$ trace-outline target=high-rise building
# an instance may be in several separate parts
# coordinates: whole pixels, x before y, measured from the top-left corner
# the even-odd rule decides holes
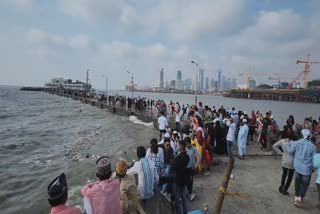
[[[209,77],[206,77],[205,82],[205,90],[208,90],[210,88],[209,83]]]
[[[227,83],[226,88],[227,90],[231,89],[231,78],[227,78]]]
[[[252,79],[250,81],[250,89],[255,89],[256,87],[256,80]]]
[[[236,89],[237,87],[237,80],[238,79],[234,78],[233,77],[231,85],[231,89]]]
[[[179,69],[177,72],[177,79],[175,80],[182,80],[182,73]]]
[[[221,80],[221,86],[220,90],[223,91],[226,89],[227,83],[226,78],[223,74]]]
[[[204,69],[200,69],[199,72],[199,86],[198,86],[200,91],[203,91],[204,89],[204,85],[205,87],[204,82]]]
[[[215,88],[215,81],[212,77],[210,81],[210,88],[213,89]]]
[[[221,70],[219,70],[218,75],[218,81],[217,86],[217,90],[221,90],[222,86],[221,72],[222,74]]]
[[[184,89],[187,90],[191,90],[192,88],[192,80],[190,79],[186,79],[184,82]]]
[[[172,80],[170,83],[170,89],[176,89],[176,80]]]
[[[162,89],[164,88],[164,70],[163,67],[160,71],[160,75],[159,88]]]

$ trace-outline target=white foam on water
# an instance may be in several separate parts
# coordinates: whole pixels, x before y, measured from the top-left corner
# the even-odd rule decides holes
[[[153,122],[147,123],[144,122],[140,120],[135,116],[131,115],[129,118],[130,121],[136,124],[143,125],[149,127],[153,127]]]

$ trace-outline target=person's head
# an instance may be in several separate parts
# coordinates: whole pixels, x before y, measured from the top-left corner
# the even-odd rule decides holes
[[[158,140],[156,138],[152,138],[150,142],[150,145],[155,144],[157,145],[158,144]]]
[[[309,140],[311,136],[311,132],[307,129],[303,129],[301,132],[304,139],[308,139]]]
[[[192,147],[191,138],[189,137],[185,137],[184,140],[186,142],[186,146],[187,148],[191,148]]]
[[[202,102],[199,102],[199,106],[202,107]]]
[[[270,118],[271,115],[270,112],[266,112],[266,117],[269,118]]]
[[[209,109],[209,107],[207,105],[204,107],[207,112]]]
[[[137,149],[137,157],[140,159],[145,157],[146,155],[146,151],[145,147],[141,146],[140,145]]]
[[[178,144],[177,148],[179,152],[184,152],[186,147],[186,142],[184,140],[180,140],[178,143]]]
[[[61,205],[63,205],[67,202],[68,194],[68,189],[67,184],[66,177],[64,173],[63,173],[57,177],[48,185],[48,190],[47,188],[48,194],[48,201],[51,206],[54,207]]]
[[[122,177],[126,176],[127,171],[128,167],[127,163],[125,163],[127,162],[123,160],[119,160],[116,165],[116,175],[121,178]]]
[[[165,150],[169,150],[171,146],[170,138],[165,138],[164,141],[164,148]]]
[[[164,115],[164,111],[161,111],[160,113],[163,117]]]
[[[107,156],[102,156],[96,161],[96,165],[97,169],[96,176],[100,181],[106,180],[110,178],[112,174],[111,165],[111,159]]]
[[[189,111],[189,115],[192,116],[196,115],[195,114],[195,110],[193,109],[192,109]]]
[[[248,123],[247,119],[243,119],[242,122],[242,124],[247,124]]]
[[[229,118],[230,123],[233,123],[233,118]]]
[[[150,145],[152,146],[149,148],[151,148],[151,152],[154,154],[157,154],[158,152],[158,145],[154,143]]]
[[[190,126],[186,124],[186,125],[183,126],[181,131],[182,131],[183,134],[188,135],[190,134]]]

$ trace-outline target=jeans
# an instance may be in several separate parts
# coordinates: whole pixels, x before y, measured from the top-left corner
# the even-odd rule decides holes
[[[232,141],[228,141],[227,139],[227,151],[228,157],[232,157],[232,152],[233,142]]]
[[[192,168],[187,168],[187,182],[186,186],[189,194],[191,195],[193,191],[193,185],[194,169]]]
[[[176,206],[177,212],[179,214],[187,214],[185,194],[184,193],[185,189],[185,185],[175,184],[174,185],[174,194]]]
[[[264,150],[265,149],[267,148],[267,134],[263,133],[262,133],[260,137],[260,142]]]
[[[304,198],[307,191],[308,187],[310,183],[311,175],[304,175],[300,174],[297,172],[295,172],[295,196],[298,197]]]
[[[166,165],[165,168],[165,175],[163,176],[167,176],[166,177],[171,175],[171,165]],[[169,185],[170,185],[169,183],[165,183],[162,187],[162,192],[165,193],[169,193]]]
[[[163,140],[162,139],[162,134],[165,134],[166,132],[166,130],[159,130],[159,141]]]
[[[291,182],[293,177],[294,171],[293,169],[290,169],[283,167],[283,170],[281,182],[281,186],[285,192],[289,189]]]
[[[181,127],[180,122],[176,122],[175,125],[176,123],[176,130],[179,134],[181,130],[181,129],[180,125]]]

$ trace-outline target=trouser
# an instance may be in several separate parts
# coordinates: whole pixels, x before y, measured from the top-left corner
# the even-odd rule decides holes
[[[263,149],[266,149],[267,145],[267,134],[261,133],[260,140],[261,146],[262,144]]]
[[[292,169],[290,169],[283,167],[283,170],[281,182],[281,186],[285,192],[289,189],[294,173],[294,170]]]
[[[227,139],[227,151],[228,157],[232,157],[232,152],[233,142],[232,141],[228,141]]]
[[[255,128],[249,128],[249,136],[247,137],[250,137],[250,140],[253,141],[253,137],[255,132]]]
[[[239,156],[241,156],[241,157],[246,155],[246,148],[245,147],[241,147],[239,144]]]
[[[320,184],[316,183],[316,184],[318,191],[318,199],[320,203]]]
[[[162,139],[162,134],[165,134],[166,132],[166,130],[159,130],[159,141],[163,140]]]
[[[181,127],[180,122],[176,122],[175,125],[176,123],[176,130],[179,134],[181,130]]]
[[[187,182],[186,186],[189,194],[191,195],[193,191],[193,185],[194,169],[192,168],[187,168]]]
[[[162,192],[165,193],[169,193],[169,189],[170,185],[169,182],[166,182],[162,187]],[[165,168],[165,177],[167,177],[171,175],[171,165],[166,165]]]
[[[176,206],[177,212],[179,214],[187,214],[186,204],[184,190],[185,192],[185,185],[175,184],[174,187],[174,194]]]
[[[298,197],[304,198],[307,191],[308,187],[310,183],[311,175],[303,175],[297,172],[295,172],[295,196]]]

